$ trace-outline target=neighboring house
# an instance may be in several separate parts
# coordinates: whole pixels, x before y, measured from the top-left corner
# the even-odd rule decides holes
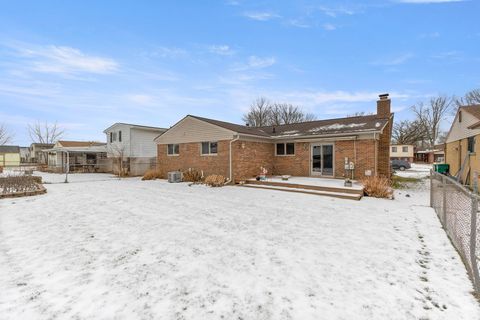
[[[0,148],[0,167],[9,167],[20,166],[20,148],[19,146],[15,146],[1,145]]]
[[[445,160],[445,144],[438,144],[440,145],[436,145],[432,148],[419,147],[415,148],[414,155],[414,161],[420,163],[426,163],[430,164],[435,163],[443,163]]]
[[[20,159],[21,163],[29,163],[30,161],[30,148],[28,147],[20,147]]]
[[[43,150],[48,156],[48,170],[55,172],[65,172],[67,167],[69,168],[68,172],[102,172],[109,171],[104,168],[107,165],[101,160],[106,159],[107,151],[105,143],[86,141],[70,141],[60,140],[52,147],[54,148]]]
[[[471,184],[475,172],[480,172],[480,153],[477,144],[480,134],[480,105],[472,105],[470,106],[463,106],[458,109],[446,139],[445,158],[450,167],[450,175],[459,175],[459,180],[466,184]]]
[[[398,145],[391,145],[390,150],[390,159],[393,160],[404,160],[410,162],[408,163],[412,163],[414,158],[414,146],[412,145],[400,145],[396,144]]]
[[[54,145],[55,144],[34,143],[32,143],[30,147],[30,162],[32,163],[43,164],[47,164],[47,155],[42,151],[46,149],[51,149]]]
[[[106,134],[108,157],[116,162],[114,171],[118,171],[120,160],[122,163],[122,168],[128,172],[128,174],[135,176],[144,174],[146,170],[150,169],[155,167],[157,150],[154,139],[166,131],[167,129],[163,128],[123,123],[116,123],[103,131]]]
[[[286,125],[262,127],[252,127],[188,115],[156,139],[158,146],[158,160],[157,167],[164,177],[170,171],[194,169],[203,171],[204,175],[213,174],[221,174],[233,181],[241,180],[259,175],[262,167],[268,169],[268,174],[341,178],[352,173],[346,171],[346,163],[353,166],[353,175],[357,179],[367,176],[390,176],[390,167],[389,154],[393,115],[391,111],[391,102],[387,94],[380,96],[377,106],[377,114],[373,115],[314,121]]]

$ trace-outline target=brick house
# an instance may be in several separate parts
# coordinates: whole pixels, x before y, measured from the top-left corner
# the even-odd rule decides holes
[[[391,102],[387,94],[383,94],[377,102],[377,114],[315,121],[276,126],[260,127],[253,127],[188,115],[154,140],[157,144],[158,170],[166,177],[169,171],[184,171],[192,168],[203,171],[204,175],[213,174],[220,174],[234,181],[254,177],[260,173],[260,167],[266,167],[269,175],[311,176],[341,178],[346,174],[345,163],[353,163],[354,167],[353,174],[355,179],[371,176],[390,176],[390,167],[389,154],[393,115],[391,111]]]

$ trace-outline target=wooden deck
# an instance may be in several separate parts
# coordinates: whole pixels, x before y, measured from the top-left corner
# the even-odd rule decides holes
[[[292,192],[340,198],[344,199],[359,200],[363,197],[364,193],[363,186],[358,183],[354,183],[352,187],[347,187],[343,186],[344,180],[338,179],[332,179],[309,177],[291,177],[288,181],[284,181],[279,177],[270,177],[265,180],[258,181],[254,179],[249,179],[240,183],[244,187],[263,189]]]

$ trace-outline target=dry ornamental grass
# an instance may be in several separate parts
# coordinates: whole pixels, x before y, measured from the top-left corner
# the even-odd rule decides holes
[[[225,181],[225,177],[221,175],[210,175],[205,178],[205,184],[212,187],[220,187],[224,185]]]
[[[366,195],[371,197],[382,198],[393,198],[393,190],[389,179],[382,177],[369,177],[364,179],[360,181],[364,186],[364,190]]]

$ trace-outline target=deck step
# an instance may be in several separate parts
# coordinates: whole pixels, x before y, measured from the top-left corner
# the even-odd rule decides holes
[[[344,188],[340,187],[324,186],[303,184],[299,184],[286,182],[280,182],[264,180],[263,181],[251,180],[247,180],[244,185],[255,185],[279,187],[286,188],[299,189],[327,192],[333,193],[350,194],[363,196],[363,189],[355,188],[350,188],[346,187]]]
[[[271,190],[283,191],[299,193],[316,195],[333,197],[338,198],[354,200],[360,200],[364,194],[356,194],[340,192],[335,192],[318,190],[314,190],[302,188],[295,188],[282,186],[278,186],[257,184],[243,184],[242,187],[253,188]]]

